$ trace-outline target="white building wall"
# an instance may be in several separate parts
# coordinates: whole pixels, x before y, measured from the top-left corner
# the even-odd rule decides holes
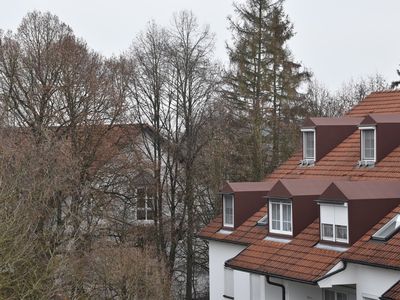
[[[286,300],[323,300],[323,288],[334,288],[341,285],[356,285],[356,300],[377,299],[395,283],[400,279],[400,271],[348,263],[346,269],[321,281],[316,285],[303,284],[297,282],[279,279],[271,277],[272,281],[277,283],[284,284],[286,291]],[[209,241],[209,248],[210,286],[210,300],[224,300],[224,278],[225,270],[224,265],[226,261],[234,257],[246,248],[245,246],[215,241]],[[256,300],[252,297],[251,286],[250,273],[234,270],[233,278],[234,294],[234,300]],[[266,280],[265,276],[252,274],[253,277],[259,276],[260,288],[257,292],[261,300],[277,300],[282,299],[282,292],[281,288],[268,284]],[[340,264],[332,269],[338,269],[342,266]]]
[[[281,288],[268,283],[265,276],[259,275],[255,275],[245,272],[234,270],[234,280],[235,284],[234,291],[234,300],[278,300],[282,299],[282,290]],[[317,285],[304,284],[286,280],[271,277],[271,282],[285,285],[286,297],[287,300],[322,300],[322,289]],[[260,282],[260,287],[261,291],[257,291],[257,293],[251,292],[250,276],[259,276]],[[255,294],[259,295],[259,298],[251,297]]]
[[[222,300],[224,294],[224,265],[227,260],[232,258],[238,254],[245,249],[245,246],[215,241],[209,241],[209,271],[210,293],[210,300]],[[238,285],[234,283],[234,286]]]
[[[282,299],[282,289],[279,287],[272,285],[268,284],[267,280],[266,279],[264,275],[265,291],[265,299],[268,300]],[[270,278],[272,282],[285,285],[285,283],[283,280],[274,278]]]
[[[373,299],[377,299],[395,283],[400,279],[400,271],[374,267],[356,264],[348,263],[346,269],[343,271],[333,275],[319,282],[319,287],[328,288],[337,285],[345,285],[356,284],[357,300],[363,300],[367,297]]]
[[[322,292],[321,287],[320,289],[318,285],[313,285],[300,283],[291,281],[285,281],[284,285],[285,285],[287,291],[286,295],[286,299],[291,300],[322,300]]]
[[[356,286],[356,300],[374,299],[378,300],[381,295],[400,279],[400,271],[386,269],[354,264],[348,264],[347,268],[342,272],[333,275],[322,281],[317,285],[305,284],[271,277],[271,282],[282,284],[285,286],[287,300],[323,300],[323,288],[334,288],[341,285],[347,286],[352,285]],[[257,300],[251,297],[252,296],[250,279],[250,273],[234,270],[234,296],[235,300]],[[252,276],[260,276],[261,287],[262,291],[257,291],[260,300],[278,300],[282,299],[282,288],[268,284],[265,276],[257,275],[251,275]]]
[[[250,273],[235,270],[234,273],[234,299],[237,300],[250,300]]]

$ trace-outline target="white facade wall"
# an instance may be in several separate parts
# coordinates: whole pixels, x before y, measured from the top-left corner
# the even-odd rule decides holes
[[[234,270],[234,300],[278,300],[282,299],[282,290],[281,288],[268,283],[265,276]],[[317,285],[304,284],[286,280],[271,277],[271,282],[285,285],[286,297],[287,300],[322,300],[322,289]],[[259,286],[256,291],[251,289],[251,276],[253,279],[258,277]],[[253,288],[257,286],[253,284]]]
[[[282,298],[282,289],[279,287],[272,285],[268,284],[266,279],[264,275],[265,298],[267,300],[283,299]],[[285,285],[285,283],[284,281],[280,279],[272,278],[271,280],[272,282]]]
[[[348,264],[347,268],[343,271],[323,280],[317,285],[305,284],[271,277],[271,282],[282,284],[285,286],[287,300],[323,300],[323,288],[331,288],[336,289],[335,287],[342,285],[346,286],[351,285],[356,286],[356,300],[374,299],[378,300],[381,295],[400,279],[400,271],[386,269],[354,264]],[[267,283],[265,276],[257,275],[234,270],[234,296],[235,300],[255,300],[258,298],[252,298],[251,282],[250,281],[250,276],[260,276],[261,287],[261,291],[257,291],[260,300],[278,300],[282,299],[282,289]],[[354,297],[349,295],[351,300]]]
[[[337,285],[345,285],[356,284],[357,300],[363,300],[366,298],[377,299],[395,283],[400,279],[400,271],[374,267],[356,264],[348,263],[346,269],[343,271],[333,275],[319,282],[319,287],[328,288]]]
[[[235,270],[234,273],[234,299],[237,300],[243,300],[245,299],[250,300],[250,273]]]
[[[214,241],[209,241],[209,271],[210,293],[210,300],[222,300],[224,294],[224,266],[226,261],[234,257],[247,247],[246,246]],[[234,283],[234,287],[235,285],[241,286]]]
[[[323,297],[322,294],[323,291],[316,285],[305,284],[291,281],[285,281],[284,284],[286,288],[286,299],[291,300],[322,300]]]
[[[348,263],[346,269],[321,281],[316,285],[305,284],[271,277],[271,281],[284,285],[286,290],[286,300],[323,300],[323,288],[334,288],[340,286],[356,286],[356,300],[377,299],[400,279],[400,271],[374,267],[357,264]],[[225,262],[238,254],[245,249],[245,246],[215,241],[209,241],[210,292],[210,300],[223,300],[224,290]],[[282,289],[278,287],[268,284],[265,276],[234,270],[233,273],[234,300],[255,300],[258,298],[261,300],[277,300],[282,299]],[[342,263],[340,263],[331,270],[331,271],[342,268]]]

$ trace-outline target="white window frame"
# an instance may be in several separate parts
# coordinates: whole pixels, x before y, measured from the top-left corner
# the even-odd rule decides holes
[[[335,239],[335,224],[325,223],[320,222],[321,239],[327,241],[334,241]],[[328,236],[324,236],[323,224],[324,225],[331,225],[332,227],[332,237]]]
[[[361,148],[360,146],[361,152],[361,161],[367,163],[375,163],[376,161],[376,150],[377,152],[376,145],[376,127],[374,126],[367,126],[363,127],[359,127],[360,131],[361,141]],[[373,130],[374,134],[374,155],[373,159],[368,158],[368,159],[365,158],[364,143],[364,136],[363,131],[366,130]]]
[[[349,222],[348,211],[348,207],[347,203],[339,204],[338,204],[319,203],[320,207],[320,239],[323,241],[327,241],[343,243],[349,243]],[[337,224],[336,225],[335,217],[334,215],[334,220],[333,225],[332,223],[322,222],[325,221],[321,219],[321,207],[324,207],[322,206],[339,207],[346,207],[347,209],[347,225]],[[346,233],[347,239],[343,239],[339,238],[336,237],[336,226],[346,226],[347,231]],[[332,225],[333,228],[333,237],[325,237],[323,234],[323,224]]]
[[[135,192],[136,198],[136,220],[139,221],[154,221],[154,211],[152,207],[149,207],[148,202],[154,200],[148,196],[148,192],[147,188],[143,187],[140,188],[136,188]],[[140,207],[140,209],[138,205],[139,200],[138,195],[138,190],[144,190],[144,207]],[[138,216],[138,212],[140,211],[144,211],[145,213],[145,218],[143,219],[139,219]],[[152,212],[153,216],[153,218],[148,219],[148,213],[149,211]]]
[[[315,129],[301,129],[302,134],[303,146],[303,160],[309,162],[314,163],[316,160],[316,133]],[[306,157],[306,141],[305,134],[303,134],[307,132],[312,132],[314,137],[313,139],[314,143],[313,147],[314,157],[310,158]]]
[[[234,213],[235,209],[234,204],[234,195],[232,194],[223,194],[223,222],[224,227],[233,228],[234,228]],[[232,204],[232,223],[228,223],[226,220],[226,210],[225,212],[226,204],[226,200],[225,196],[231,196]]]
[[[268,208],[269,214],[269,232],[272,233],[287,235],[292,235],[293,233],[293,208],[292,201],[288,199],[270,199],[269,202],[269,210]],[[291,225],[291,229],[290,231],[286,231],[282,229],[283,227],[283,205],[286,205],[289,204],[291,208],[291,217],[290,215],[291,221],[290,219]],[[272,204],[279,204],[280,210],[279,223],[280,221],[280,230],[274,229],[272,227],[273,222],[272,213]]]
[[[323,292],[323,299],[326,300],[325,292],[328,291],[332,292],[333,294],[334,292],[334,296],[335,300],[339,299],[338,298],[338,293],[340,293],[346,295],[347,299],[349,300],[349,296],[350,296],[349,294],[343,291],[340,291],[332,289],[324,289]]]
[[[348,288],[344,286],[337,286],[333,288],[331,288],[323,289],[323,300],[326,300],[325,293],[325,291],[329,291],[334,292],[335,296],[335,300],[336,300],[338,296],[337,294],[340,293],[345,294],[348,300],[352,299],[356,299],[356,290],[354,289]]]

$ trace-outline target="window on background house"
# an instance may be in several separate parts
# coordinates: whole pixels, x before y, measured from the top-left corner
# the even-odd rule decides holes
[[[271,199],[269,202],[269,214],[270,224],[269,228],[270,232],[274,233],[285,234],[292,234],[292,205],[291,201],[285,200],[279,200]]]
[[[137,188],[136,191],[137,214],[137,220],[153,220],[153,198],[151,194],[148,189],[142,188]]]
[[[327,241],[341,242],[348,243],[348,219],[347,206],[343,205],[336,205],[320,203],[320,219],[321,239]]]
[[[376,161],[376,135],[375,128],[371,128],[369,127],[367,128],[362,128],[361,131],[361,160],[365,162],[372,162],[372,163]]]
[[[227,227],[234,227],[234,199],[232,194],[224,194],[223,197],[223,212],[224,226]]]
[[[315,130],[311,129],[305,129],[307,130],[302,130],[303,134],[303,160],[307,161],[312,163],[315,162]]]

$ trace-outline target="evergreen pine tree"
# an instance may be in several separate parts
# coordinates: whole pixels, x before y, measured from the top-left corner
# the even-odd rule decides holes
[[[267,172],[272,171],[280,162],[288,157],[297,143],[296,135],[294,130],[299,122],[299,116],[302,112],[301,95],[298,90],[302,83],[309,78],[309,74],[301,69],[301,65],[295,62],[286,44],[294,36],[293,27],[283,9],[283,0],[275,2],[268,0],[248,0],[244,5],[234,4],[236,18],[230,18],[230,26],[233,37],[233,44],[228,47],[230,62],[230,67],[226,75],[226,87],[224,95],[228,101],[232,114],[242,128],[235,128],[246,137],[239,141],[237,150],[243,158],[252,161],[246,177],[252,180],[261,180]]]

